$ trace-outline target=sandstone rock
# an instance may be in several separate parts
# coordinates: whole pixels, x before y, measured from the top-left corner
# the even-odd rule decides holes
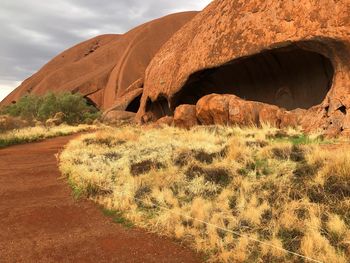
[[[158,120],[157,120],[156,124],[163,126],[163,125],[172,126],[174,121],[174,117],[170,116],[166,116],[164,117],[163,117]]]
[[[254,106],[258,106],[251,103],[247,103],[234,95],[226,94],[227,95],[211,94],[201,98],[196,105],[196,109],[197,117],[200,123],[204,125],[210,125],[214,124],[227,125],[233,124],[242,125],[256,125],[258,117],[258,111],[255,110]]]
[[[118,99],[113,106],[108,109],[104,111],[105,114],[112,110],[125,111],[133,112],[135,113],[139,110],[140,101],[143,90],[142,88],[136,88],[131,90],[124,95],[118,98]]]
[[[335,112],[331,114],[328,118],[328,124],[326,127],[326,134],[330,136],[330,137],[334,137],[341,133],[343,130],[344,123],[346,126],[346,115],[339,111],[335,111]]]
[[[196,104],[202,97],[213,93],[232,94],[249,101],[256,101],[277,106],[283,111],[300,108],[307,111],[300,121],[306,130],[311,131],[324,126],[326,132],[337,133],[343,132],[344,119],[333,114],[341,108],[348,116],[350,107],[350,6],[347,0],[334,1],[328,0],[316,4],[313,0],[291,1],[278,1],[274,0],[260,1],[251,0],[245,1],[215,0],[181,29],[163,46],[150,63],[146,71],[144,90],[137,119],[149,111],[158,109],[149,107],[150,102],[157,103],[161,96],[166,99],[172,111],[181,104]],[[219,113],[227,106],[225,101],[215,112],[211,109],[217,123],[227,123],[227,117]],[[262,111],[260,117],[275,121],[278,115],[278,109],[272,114],[272,107],[266,114]],[[250,112],[249,116],[255,116],[250,104],[240,105]],[[292,114],[278,119],[285,123],[287,117],[295,119],[296,115]],[[243,115],[237,114],[238,119],[233,121],[240,123]],[[253,119],[244,119],[245,122],[254,122]],[[236,107],[230,111],[237,111]]]
[[[52,118],[50,118],[45,121],[45,126],[48,127],[52,127],[57,126],[60,124],[56,124],[56,120]]]
[[[67,91],[79,92],[91,100],[98,108],[103,110],[110,109],[116,105],[123,104],[122,107],[117,107],[116,110],[125,110],[128,105],[134,98],[134,92],[131,96],[126,95],[143,86],[143,79],[145,70],[149,62],[162,45],[181,27],[187,22],[194,17],[197,12],[184,12],[163,17],[139,26],[122,35],[102,35],[86,41],[75,46],[61,53],[30,78],[26,80],[14,91],[1,102],[0,106],[7,105],[18,100],[19,98],[28,93],[41,95],[50,91],[56,92]]]
[[[260,105],[257,103],[249,102],[242,100],[237,97],[233,95],[226,95],[229,96],[229,112],[227,113],[229,117],[229,124],[239,125],[243,126],[258,125],[259,123],[259,113],[258,109]],[[226,96],[224,95],[217,95],[220,96]]]
[[[329,135],[349,134],[350,84],[350,6],[347,0],[325,0],[318,4],[314,0],[288,1],[269,0],[265,1],[249,0],[245,1],[214,0],[210,5],[197,15],[193,12],[175,14],[155,20],[140,26],[123,35],[104,35],[84,42],[62,53],[27,80],[3,101],[0,106],[10,104],[26,93],[42,94],[48,91],[79,91],[108,116],[121,116],[113,112],[137,112],[136,120],[144,124],[175,114],[174,120],[187,127],[195,123],[193,112],[185,112],[181,105],[196,105],[196,116],[202,124],[218,124],[259,125],[265,121],[279,127],[301,125],[305,131],[323,130]]]
[[[196,106],[194,105],[180,105],[180,106],[176,108],[174,115],[174,126],[188,129],[198,124],[197,118],[196,115]]]
[[[201,98],[198,102],[196,106],[196,113],[197,119],[200,124],[209,124],[216,123],[215,116],[211,113],[210,100],[216,96],[218,94],[212,94]],[[227,109],[228,111],[228,106],[226,101],[224,105],[222,105],[227,107],[226,111]]]
[[[297,114],[283,110],[275,106],[263,103],[243,100],[234,95],[228,94],[211,94],[201,98],[196,105],[196,114],[197,118],[201,124],[208,125],[218,124],[223,125],[238,125],[243,126],[268,124],[279,128],[298,125]]]
[[[136,114],[132,112],[123,111],[119,111],[113,110],[114,111],[110,111],[102,117],[102,119],[103,123],[110,124],[129,123],[133,123]]]
[[[344,135],[347,135],[345,136],[350,137],[350,114],[347,114],[343,122],[343,127],[342,127]]]
[[[54,117],[47,120],[46,119],[45,125],[48,127],[58,126],[62,124],[63,124],[65,116],[65,114],[61,112],[59,112],[55,114]]]
[[[297,112],[289,112],[287,111],[280,115],[280,128],[292,127],[296,127],[299,126],[301,121],[300,120],[305,111],[301,110]]]

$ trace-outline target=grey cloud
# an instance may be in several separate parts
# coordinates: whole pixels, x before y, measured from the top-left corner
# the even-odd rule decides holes
[[[61,0],[52,1],[31,0],[0,0],[0,30],[1,34],[0,49],[0,86],[11,81],[22,81],[36,71],[54,56],[71,46],[96,35],[107,33],[123,33],[140,24],[148,21],[174,12],[190,10],[201,10],[212,0],[179,0],[175,1],[153,0]]]

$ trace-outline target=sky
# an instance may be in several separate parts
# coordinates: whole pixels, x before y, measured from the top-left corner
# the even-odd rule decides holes
[[[66,49],[80,42],[98,35],[108,33],[124,33],[136,26],[153,19],[175,12],[194,10],[201,10],[211,2],[211,0],[94,0],[0,0],[0,101],[23,81],[37,71],[52,58]]]

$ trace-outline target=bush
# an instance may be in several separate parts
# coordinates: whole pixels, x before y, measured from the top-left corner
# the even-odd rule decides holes
[[[72,124],[91,122],[100,116],[100,112],[93,106],[89,105],[84,97],[79,93],[74,94],[66,92],[57,94],[50,92],[43,96],[31,95],[31,94],[23,97],[16,103],[8,106],[3,109],[1,113],[16,117],[20,117],[26,120],[36,120],[45,121],[54,117],[56,113],[60,112],[64,113],[64,117],[63,121]]]
[[[17,129],[29,126],[29,123],[26,121],[21,119],[21,118],[4,115],[0,115],[0,133],[6,132],[6,131],[10,130]]]

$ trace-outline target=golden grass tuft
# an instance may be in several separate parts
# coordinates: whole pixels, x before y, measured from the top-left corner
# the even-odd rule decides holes
[[[17,144],[33,142],[38,141],[45,139],[59,136],[63,136],[85,131],[91,131],[97,128],[96,126],[92,125],[88,125],[82,124],[77,126],[73,126],[62,124],[63,125],[53,127],[37,126],[17,129],[13,129],[0,134],[0,148],[9,146]]]
[[[180,239],[194,249],[209,255],[208,262],[300,262],[300,258],[284,252],[281,248],[325,262],[350,262],[350,156],[346,149],[338,150],[342,146],[323,139],[318,134],[307,136],[297,129],[279,130],[268,126],[247,128],[210,126],[194,128],[188,131],[169,127],[157,129],[127,126],[118,128],[106,128],[93,134],[85,135],[69,144],[60,156],[60,169],[69,179],[75,190],[109,209],[118,210],[136,225],[158,233]]]

